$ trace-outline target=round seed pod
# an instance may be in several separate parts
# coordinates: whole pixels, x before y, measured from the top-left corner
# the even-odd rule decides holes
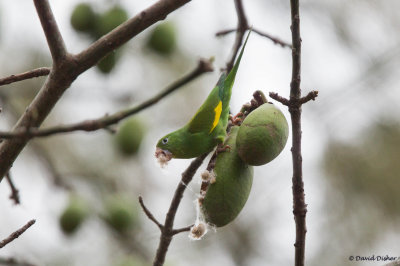
[[[257,166],[265,164],[271,161],[279,155],[285,146],[288,138],[288,123],[282,112],[275,106],[271,103],[265,103],[249,114],[244,120],[240,127],[236,140],[237,150],[239,155],[242,160],[250,165]]]
[[[206,221],[218,227],[224,226],[234,220],[243,208],[249,196],[252,184],[253,176],[253,168],[242,161],[237,153],[236,140],[236,136],[240,127],[235,126],[231,130],[230,134],[224,144],[230,146],[230,150],[218,154],[215,164],[214,172],[216,176],[216,180],[214,183],[210,184],[201,206]]]
[[[103,58],[98,62],[97,67],[101,72],[101,73],[106,74],[110,73],[114,68],[117,62],[119,57],[116,52],[112,52]]]
[[[86,204],[82,199],[72,195],[67,206],[64,210],[59,219],[59,223],[62,230],[65,234],[69,235],[75,232],[80,226],[86,218],[89,212],[88,208]]]
[[[106,214],[104,218],[110,227],[121,233],[123,233],[134,227],[138,222],[138,218],[137,207],[131,200],[120,195],[113,195],[106,200],[105,206]]]
[[[115,141],[117,149],[125,156],[129,156],[137,154],[143,139],[145,135],[145,127],[142,121],[135,117],[131,118],[122,124],[115,137]]]
[[[96,15],[92,8],[89,4],[85,3],[79,3],[74,9],[71,15],[70,22],[72,26],[76,31],[85,32],[89,32],[93,30],[95,26],[96,20]]]
[[[154,28],[153,32],[152,32],[148,41],[148,46],[154,51],[162,55],[169,55],[175,50],[176,46],[177,39],[176,34],[176,30],[174,24],[170,22],[166,22],[161,24],[160,24]]]

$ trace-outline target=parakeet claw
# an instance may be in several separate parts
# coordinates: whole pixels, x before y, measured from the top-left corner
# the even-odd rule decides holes
[[[162,150],[162,149],[157,147],[156,149],[155,156],[160,164],[161,167],[163,167],[173,158],[172,153],[167,150]]]
[[[231,147],[228,145],[223,145],[225,146],[219,145],[216,150],[217,156],[219,153],[226,152],[227,150],[231,151]]]
[[[231,121],[233,125],[240,125],[243,119],[241,118],[245,115],[241,112],[239,112],[239,113],[232,117],[231,115],[229,118]]]

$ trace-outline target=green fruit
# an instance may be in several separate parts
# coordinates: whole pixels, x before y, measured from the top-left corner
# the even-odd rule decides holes
[[[164,55],[168,55],[172,53],[176,47],[176,33],[174,25],[170,22],[166,22],[161,24],[160,24],[155,28],[151,34],[148,42],[148,46],[153,50],[158,53]]]
[[[107,74],[111,72],[115,66],[117,62],[118,58],[116,52],[112,52],[98,62],[97,67],[102,73]]]
[[[73,11],[71,15],[70,22],[73,28],[78,31],[85,32],[89,32],[93,30],[95,26],[96,22],[96,15],[90,5],[85,3],[81,3],[76,6]]]
[[[265,103],[249,114],[244,120],[239,130],[236,142],[238,153],[242,160],[250,165],[256,166],[265,164],[271,161],[279,155],[285,146],[288,138],[288,124],[286,119],[280,110],[271,103]]]
[[[218,154],[215,165],[214,171],[216,178],[215,183],[210,184],[202,204],[202,208],[206,221],[218,227],[224,226],[234,220],[243,208],[249,196],[252,184],[253,176],[253,168],[242,161],[237,154],[236,139],[239,127],[235,126],[231,130],[225,144],[230,146],[230,150]]]
[[[137,153],[144,136],[145,131],[144,126],[141,121],[136,118],[132,118],[123,123],[116,135],[116,144],[119,151],[124,155],[133,155]]]
[[[121,233],[125,232],[133,227],[137,221],[138,214],[137,213],[137,208],[133,201],[123,197],[119,195],[116,195],[111,197],[107,200],[105,205],[106,213],[105,219],[110,226],[117,231]]]
[[[75,232],[86,218],[88,214],[88,207],[82,199],[75,197],[71,197],[70,201],[68,205],[60,217],[59,223],[62,230],[65,234],[71,234]]]
[[[115,28],[117,27],[128,19],[128,15],[126,11],[122,7],[118,6],[114,6],[114,7],[110,9],[104,13],[98,18],[97,22],[95,36],[96,34],[98,38],[106,34],[111,31]]]

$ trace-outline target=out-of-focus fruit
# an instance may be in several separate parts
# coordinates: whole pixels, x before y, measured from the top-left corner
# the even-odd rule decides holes
[[[118,232],[123,233],[130,229],[132,229],[137,222],[138,216],[137,211],[137,206],[133,202],[133,201],[126,198],[120,195],[115,195],[109,198],[108,198],[105,204],[105,208],[106,212],[105,219],[110,226]]]
[[[75,196],[71,196],[69,203],[61,215],[59,221],[60,226],[62,230],[65,234],[71,234],[75,232],[80,226],[87,216],[88,214],[88,207],[84,201],[82,199]]]
[[[286,119],[280,110],[271,103],[265,103],[249,114],[245,119],[241,125],[238,133],[236,143],[239,156],[242,160],[250,165],[256,166],[265,164],[271,161],[279,155],[285,146],[288,136],[288,124]]]
[[[115,66],[117,62],[118,58],[118,54],[117,56],[116,52],[112,52],[109,54],[101,59],[97,65],[97,67],[102,73],[107,74],[111,72]]]
[[[145,133],[145,129],[143,123],[139,119],[134,117],[135,118],[131,118],[122,124],[119,130],[116,135],[116,144],[118,149],[122,154],[127,155],[133,155],[137,153],[139,149]]]
[[[234,220],[243,208],[249,196],[252,184],[253,176],[253,168],[242,161],[237,153],[236,139],[239,128],[236,126],[232,128],[228,137],[224,144],[230,146],[230,150],[218,154],[215,164],[214,173],[215,173],[216,181],[210,184],[201,206],[206,221],[218,227],[224,226]]]
[[[151,34],[148,42],[148,46],[153,50],[158,53],[164,55],[168,55],[170,54],[175,50],[176,46],[176,30],[174,25],[170,22],[165,22],[161,24],[160,24],[155,28]]]
[[[101,15],[100,16],[97,21],[96,30],[96,34],[98,38],[106,34],[124,22],[128,19],[128,15],[124,8],[123,8],[119,6],[115,6],[110,9]]]
[[[89,32],[93,30],[95,26],[96,22],[96,15],[92,8],[89,4],[85,3],[81,3],[76,6],[73,11],[71,15],[70,22],[73,28],[78,31],[85,32]]]

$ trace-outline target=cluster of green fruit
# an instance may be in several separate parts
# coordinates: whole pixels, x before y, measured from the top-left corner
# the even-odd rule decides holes
[[[96,40],[114,29],[128,19],[128,15],[124,8],[117,5],[107,10],[103,13],[96,13],[90,4],[86,3],[79,3],[74,9],[71,15],[70,22],[73,28],[77,31],[88,35],[91,39]],[[153,30],[148,40],[147,45],[150,49],[161,55],[166,56],[172,54],[176,47],[176,32],[174,24],[170,22],[165,22],[156,26]],[[107,74],[113,70],[120,57],[120,51],[118,50],[109,54],[101,60],[97,65],[97,67],[102,73]]]
[[[98,39],[112,30],[124,22],[128,19],[128,15],[124,8],[116,5],[109,9],[103,13],[96,13],[93,9],[91,5],[87,3],[79,3],[74,9],[71,15],[70,21],[72,26],[76,31],[84,33],[94,40]],[[119,58],[119,52],[117,51],[109,54],[105,57],[97,64],[97,68],[103,73],[110,73],[116,64]]]
[[[124,233],[131,229],[133,229],[138,222],[138,208],[129,200],[119,195],[114,195],[107,199],[104,205],[104,213],[102,217],[109,227],[120,233]],[[90,210],[86,202],[82,198],[75,196],[71,196],[68,204],[62,213],[59,220],[60,227],[65,234],[70,235],[77,231],[77,230],[83,223],[89,215]]]
[[[210,181],[205,195],[201,202],[202,211],[207,222],[219,227],[226,225],[235,219],[243,208],[249,196],[252,185],[253,177],[253,166],[257,166],[267,164],[279,155],[285,146],[288,138],[288,124],[285,117],[280,110],[271,103],[264,103],[252,112],[245,118],[240,126],[233,126],[224,144],[230,146],[230,151],[226,152],[218,153],[213,170],[216,176],[215,182]]]

